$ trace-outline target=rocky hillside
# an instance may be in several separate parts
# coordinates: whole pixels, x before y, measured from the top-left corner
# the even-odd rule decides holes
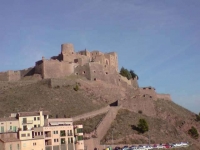
[[[112,134],[113,133],[114,144],[143,143],[148,143],[150,136],[150,143],[182,142],[188,141],[193,144],[193,150],[200,149],[199,139],[195,140],[188,135],[188,130],[193,126],[200,132],[200,122],[195,121],[195,114],[180,106],[171,101],[161,100],[157,100],[155,101],[151,99],[138,97],[139,92],[135,89],[127,89],[100,81],[90,81],[83,79],[70,79],[70,84],[59,84],[66,81],[62,79],[57,86],[55,82],[53,86],[47,80],[43,80],[36,82],[32,82],[23,85],[19,82],[10,84],[5,86],[0,86],[0,117],[7,116],[13,112],[43,110],[50,110],[52,117],[69,117],[78,115],[102,108],[118,100],[119,104],[123,107],[119,111],[116,118],[113,122],[105,137],[100,141],[105,144],[111,144]],[[140,118],[144,118],[147,122],[149,126],[149,132],[140,135],[135,129]],[[93,121],[87,120],[87,122],[93,122],[89,127],[88,131],[92,131],[101,116],[97,117],[96,121],[93,117]],[[78,90],[75,90],[76,85],[78,85]]]

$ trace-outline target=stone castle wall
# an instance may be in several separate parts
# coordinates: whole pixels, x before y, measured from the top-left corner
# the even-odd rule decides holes
[[[53,78],[59,78],[71,75],[73,72],[74,74],[74,63],[61,62],[57,60],[44,60],[43,63],[43,75],[42,75],[44,79]]]
[[[157,99],[157,94],[154,88],[152,87],[142,87],[144,88],[139,88],[140,96],[143,97],[147,97],[151,98],[155,100]]]
[[[157,94],[157,99],[162,99],[172,101],[170,94]]]
[[[20,71],[8,71],[9,81],[17,81],[21,79],[21,75]]]

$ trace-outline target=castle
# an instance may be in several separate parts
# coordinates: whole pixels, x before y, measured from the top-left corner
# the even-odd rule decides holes
[[[98,81],[98,80],[107,82],[115,85],[124,87],[125,88],[130,87],[134,89],[138,89],[141,97],[146,97],[154,99],[164,99],[171,100],[170,94],[157,94],[154,88],[148,87],[140,88],[137,81],[137,77],[129,80],[125,77],[121,76],[118,72],[118,58],[117,53],[113,52],[105,53],[95,50],[90,52],[86,49],[78,52],[75,52],[73,44],[68,43],[61,45],[61,52],[58,56],[54,56],[49,59],[45,59],[43,56],[41,60],[36,62],[34,67],[27,69],[18,71],[14,71],[0,72],[0,81],[19,81],[28,76],[36,77],[42,79],[51,79],[64,78],[71,75],[79,77],[80,76],[85,78],[91,81]]]
[[[0,75],[0,81],[18,81],[22,79],[24,77],[28,75],[39,75],[42,79],[57,78],[61,78],[72,75],[81,76],[93,81],[100,80],[106,81],[117,85],[124,84],[127,86],[133,86],[138,87],[137,83],[137,79],[134,79],[128,80],[124,77],[118,74],[118,58],[116,53],[114,52],[107,53],[103,53],[99,51],[94,51],[90,52],[86,49],[78,52],[75,52],[73,44],[62,44],[61,47],[61,52],[58,56],[54,56],[49,60],[48,60],[43,57],[42,56],[42,60],[40,60],[36,62],[34,67],[25,70],[1,72]]]

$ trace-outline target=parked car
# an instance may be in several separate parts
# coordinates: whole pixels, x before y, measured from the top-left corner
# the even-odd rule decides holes
[[[119,147],[115,147],[115,149],[113,150],[121,150],[121,148]]]

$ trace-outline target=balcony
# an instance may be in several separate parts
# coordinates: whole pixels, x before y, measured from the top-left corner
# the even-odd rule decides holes
[[[33,120],[26,120],[22,121],[22,124],[32,124],[33,122]]]
[[[45,138],[47,138],[51,137],[51,131],[47,131],[46,133],[45,131]]]

